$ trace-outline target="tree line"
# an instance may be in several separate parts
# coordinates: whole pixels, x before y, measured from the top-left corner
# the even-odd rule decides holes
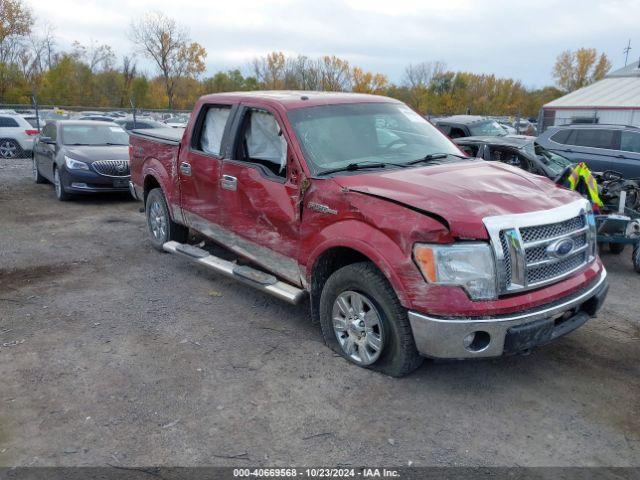
[[[253,60],[247,65],[205,77],[206,48],[191,39],[186,28],[159,12],[153,12],[132,21],[127,32],[134,53],[119,57],[109,45],[94,42],[84,45],[76,42],[66,50],[57,48],[55,28],[48,24],[37,26],[33,13],[22,0],[0,0],[0,104],[29,103],[33,94],[41,104],[68,106],[77,105],[97,107],[128,108],[132,99],[138,108],[161,109],[190,109],[200,95],[228,91],[293,89],[299,90],[346,91],[386,95],[402,100],[421,113],[435,115],[458,113],[535,116],[541,106],[567,92],[601,79],[612,67],[606,56],[591,49],[561,52],[552,71],[557,85],[540,88],[527,88],[519,80],[469,72],[452,71],[442,62],[424,62],[407,65],[401,83],[393,83],[382,73],[368,71],[334,55],[312,58],[304,55],[288,56],[281,52],[273,52]],[[153,74],[142,71],[137,63],[142,57],[155,67]]]

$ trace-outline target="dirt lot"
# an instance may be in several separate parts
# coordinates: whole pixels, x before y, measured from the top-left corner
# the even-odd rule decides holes
[[[409,378],[396,380],[350,365],[322,345],[317,327],[310,324],[307,303],[296,308],[150,247],[139,205],[125,197],[102,197],[64,203],[56,202],[51,185],[34,185],[28,159],[0,163],[0,465],[410,465],[640,465],[640,276],[633,272],[628,249],[621,257],[605,256],[612,291],[601,315],[573,334],[528,356],[478,362],[427,363]]]

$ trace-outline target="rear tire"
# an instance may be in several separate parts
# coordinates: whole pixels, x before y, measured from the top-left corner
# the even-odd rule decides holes
[[[418,353],[406,311],[399,301],[393,289],[381,272],[370,262],[362,262],[345,266],[332,274],[324,285],[320,300],[320,321],[322,333],[325,342],[331,349],[353,363],[395,377],[403,377],[420,366],[424,359]]]
[[[621,254],[624,250],[625,246],[625,244],[619,243],[609,243],[609,249],[612,254],[617,255]]]
[[[169,241],[175,241],[183,244],[187,241],[189,231],[187,227],[177,224],[171,219],[166,201],[163,193],[160,188],[156,188],[150,191],[146,199],[145,207],[145,211],[151,242],[154,248],[163,252],[163,244]]]
[[[2,139],[0,142],[0,157],[6,159],[10,159],[19,158],[23,156],[23,151],[17,141],[10,139]]]

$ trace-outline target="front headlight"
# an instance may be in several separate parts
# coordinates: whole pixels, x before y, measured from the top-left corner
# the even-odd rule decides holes
[[[486,243],[474,242],[445,245],[418,244],[414,246],[414,259],[426,280],[430,283],[440,285],[460,286],[464,288],[472,299],[477,300],[497,299],[497,287],[495,261],[490,245]]]
[[[68,169],[77,170],[87,170],[89,169],[88,165],[84,162],[73,159],[69,157],[65,156],[65,164]]]

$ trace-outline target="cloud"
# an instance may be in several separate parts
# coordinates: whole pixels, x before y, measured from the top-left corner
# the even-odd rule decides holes
[[[125,33],[132,19],[152,10],[160,10],[188,27],[192,37],[208,50],[208,74],[220,69],[245,66],[253,57],[277,50],[310,55],[336,54],[366,68],[387,74],[392,81],[400,81],[404,67],[409,63],[440,60],[453,69],[496,74],[522,80],[525,84],[539,86],[552,83],[550,73],[556,55],[566,48],[593,47],[608,54],[616,67],[623,62],[622,50],[629,38],[638,42],[631,55],[640,54],[640,35],[636,35],[635,20],[640,12],[640,0],[581,1],[523,0],[516,2],[489,0],[437,0],[324,0],[237,0],[231,1],[181,0],[57,0],[33,5],[36,15],[54,25],[62,46],[69,45],[74,39],[85,43],[92,40],[110,44],[121,56],[134,50]]]

